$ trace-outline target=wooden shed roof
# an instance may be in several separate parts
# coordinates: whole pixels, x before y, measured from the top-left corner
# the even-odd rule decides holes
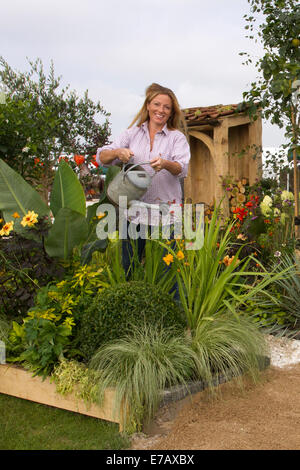
[[[182,109],[183,114],[184,114],[187,126],[192,126],[212,123],[219,118],[242,112],[246,109],[244,104],[240,103],[238,104],[232,104],[224,105],[220,104],[211,106],[203,107],[193,107]]]

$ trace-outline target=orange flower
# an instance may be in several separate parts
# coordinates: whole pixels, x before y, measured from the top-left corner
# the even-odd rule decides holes
[[[20,215],[16,212],[15,211],[13,215],[12,213],[12,217],[16,218],[20,218]]]
[[[226,255],[223,260],[223,264],[224,262],[225,266],[227,266],[231,265],[231,264],[233,261],[235,257],[234,256],[230,257],[227,255]],[[239,261],[239,259],[236,259],[236,265]]]
[[[174,260],[173,255],[169,253],[169,254],[164,257],[163,256],[163,261],[168,265],[170,265]]]
[[[85,160],[85,157],[82,155],[75,155],[74,158],[75,163],[76,161],[77,166],[79,166],[83,164]]]
[[[185,257],[183,252],[180,250],[179,250],[177,254],[177,258],[180,260],[184,259],[184,257]]]

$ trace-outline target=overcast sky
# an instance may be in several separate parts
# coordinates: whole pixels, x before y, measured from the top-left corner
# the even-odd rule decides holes
[[[154,81],[174,90],[182,108],[208,105],[237,103],[242,101],[242,94],[257,77],[257,70],[253,67],[242,65],[243,59],[238,52],[248,51],[258,58],[262,50],[245,36],[243,15],[250,12],[247,0],[69,0],[8,0],[1,2],[0,17],[0,54],[14,69],[22,71],[29,70],[28,60],[42,59],[46,72],[53,59],[56,76],[62,76],[63,85],[69,84],[80,96],[87,89],[92,100],[100,101],[105,110],[111,113],[110,120],[113,138],[127,127],[142,104],[145,88]],[[284,143],[283,130],[263,122],[263,146],[276,147]]]

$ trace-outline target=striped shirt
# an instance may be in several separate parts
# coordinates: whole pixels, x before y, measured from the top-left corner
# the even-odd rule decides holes
[[[100,160],[100,155],[103,150],[114,150],[120,148],[129,148],[135,155],[130,159],[130,163],[136,164],[152,160],[157,157],[172,161],[177,162],[181,165],[181,172],[177,175],[173,175],[168,171],[164,169],[156,173],[149,164],[143,167],[152,177],[151,185],[141,200],[150,204],[171,203],[181,204],[182,200],[182,192],[180,179],[186,177],[190,158],[190,148],[187,140],[184,134],[178,130],[169,130],[166,124],[161,131],[156,133],[153,143],[152,151],[150,148],[150,138],[147,121],[140,126],[134,126],[126,130],[112,143],[97,149],[96,159],[99,164],[103,166],[109,166],[118,163],[120,159],[115,159],[109,164],[103,164]]]

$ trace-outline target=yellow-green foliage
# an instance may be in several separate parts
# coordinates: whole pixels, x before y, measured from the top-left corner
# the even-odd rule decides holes
[[[85,403],[89,404],[93,402],[97,403],[99,401],[98,396],[98,385],[100,378],[100,373],[94,370],[88,368],[84,365],[74,360],[61,360],[55,367],[51,375],[50,380],[55,383],[57,392],[63,395],[69,394],[73,392],[77,398],[85,401]]]

